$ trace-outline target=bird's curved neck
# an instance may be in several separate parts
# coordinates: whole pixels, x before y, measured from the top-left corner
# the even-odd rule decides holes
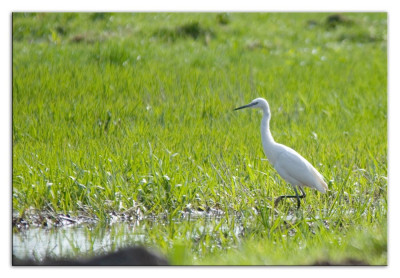
[[[263,144],[266,143],[268,144],[273,143],[275,142],[270,131],[270,114],[268,113],[264,113],[261,123],[261,132],[263,143]]]
[[[270,131],[270,124],[269,126],[270,120],[270,113],[268,112],[267,114],[265,111],[261,122],[261,129],[262,143],[265,155],[266,155],[269,161],[273,164],[275,159],[274,158],[274,152],[273,154],[274,145],[276,144],[274,140]]]

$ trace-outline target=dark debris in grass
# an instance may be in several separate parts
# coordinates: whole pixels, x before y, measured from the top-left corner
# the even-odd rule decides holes
[[[311,265],[320,266],[365,266],[370,265],[370,264],[362,260],[355,259],[351,258],[348,258],[340,261],[326,260],[318,260]]]
[[[23,215],[13,215],[12,220],[12,226],[20,230],[27,229],[31,227],[43,227],[47,228],[74,225],[85,223],[96,223],[96,218],[86,216],[82,215],[76,217],[68,214],[59,213],[55,213],[51,211],[41,211],[34,209],[29,209],[24,212]]]
[[[176,27],[172,29],[170,28],[162,28],[154,32],[154,36],[161,38],[165,40],[175,42],[177,39],[184,38],[182,39],[189,38],[196,40],[200,40],[198,39],[204,40],[207,44],[211,38],[215,37],[215,34],[212,29],[204,27],[198,22],[194,21],[195,22],[190,22]]]
[[[168,265],[168,260],[159,254],[140,246],[128,247],[110,253],[89,258],[82,258],[78,259],[74,258],[56,258],[49,256],[46,257],[41,261],[29,258],[20,259],[15,256],[11,259],[14,266],[32,266],[36,265],[47,266],[135,266],[144,265],[148,266],[157,265]]]
[[[311,29],[318,26],[323,27],[327,29],[335,29],[339,26],[351,27],[351,26],[355,24],[355,22],[347,17],[339,13],[335,14],[332,14],[326,17],[324,21],[323,22],[319,22],[318,20],[311,19],[306,22],[306,26]]]
[[[354,24],[354,21],[343,15],[338,13],[339,14],[333,14],[327,17],[325,23],[325,25],[329,28],[335,28],[340,25],[345,26],[350,26]]]
[[[32,208],[27,210],[21,215],[15,214],[12,218],[12,226],[20,230],[27,229],[31,227],[37,227],[48,228],[76,225],[87,224],[93,224],[98,222],[99,218],[92,213],[85,211],[80,211],[78,215],[75,216],[71,214],[57,213],[50,210],[39,210]],[[143,219],[143,215],[139,207],[132,207],[132,208],[118,212],[112,211],[108,212],[106,216],[106,221],[113,223],[115,222],[132,221]]]
[[[114,13],[104,12],[98,12],[96,13],[92,13],[90,14],[90,18],[92,21],[96,21],[109,20],[109,19],[113,14]]]
[[[353,20],[349,17],[339,13],[335,13],[327,16],[324,21],[313,20],[308,20],[306,23],[306,27],[309,29],[313,29],[317,27],[321,28],[327,32],[334,32],[337,30],[336,40],[340,42],[347,41],[353,43],[371,43],[385,41],[385,37],[383,34],[375,33],[370,33],[369,26],[365,26],[360,22]],[[340,27],[344,27],[341,30]]]
[[[95,37],[87,35],[88,34],[76,34],[78,35],[74,35],[70,40],[71,43],[83,43],[92,44],[96,42],[96,41],[100,41],[102,40],[98,38],[96,39]]]
[[[97,223],[102,220],[87,209],[84,208],[75,215],[70,214],[56,213],[51,210],[39,210],[32,208],[25,211],[22,215],[14,214],[12,218],[12,226],[20,230],[28,229],[32,227],[38,227],[47,228]],[[138,220],[159,218],[162,219],[168,219],[169,217],[168,213],[161,213],[157,215],[153,213],[147,213],[144,215],[139,205],[125,210],[119,211],[111,210],[107,212],[104,220],[109,223],[125,222],[129,222]],[[204,209],[199,208],[195,209],[186,208],[176,214],[176,219],[187,220],[206,217],[207,218],[221,217],[225,215],[225,212],[219,209],[208,207]]]

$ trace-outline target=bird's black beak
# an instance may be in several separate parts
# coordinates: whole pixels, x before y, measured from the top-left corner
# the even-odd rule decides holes
[[[242,106],[234,109],[234,111],[239,110],[245,108],[247,108],[253,106],[257,104],[257,102],[253,103],[251,103],[247,105]]]

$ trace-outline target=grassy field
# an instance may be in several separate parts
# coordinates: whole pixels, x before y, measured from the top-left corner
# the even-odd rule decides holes
[[[319,260],[341,261],[351,258],[371,264],[387,264],[387,17],[385,13],[355,13],[336,16],[326,13],[182,13],[150,13],[94,14],[86,13],[28,14],[13,14],[13,101],[13,173],[13,214],[23,219],[33,208],[38,214],[57,213],[96,218],[99,223],[107,225],[112,214],[136,214],[162,224],[144,227],[146,238],[140,243],[133,236],[118,244],[143,244],[158,249],[174,264],[311,264]],[[298,212],[294,201],[287,200],[274,209],[273,197],[293,192],[267,161],[262,151],[259,127],[262,114],[255,111],[232,111],[236,107],[246,104],[256,97],[266,97],[271,107],[271,131],[276,141],[294,148],[317,168],[329,184],[330,191],[325,195],[306,189],[307,198]],[[218,220],[201,218],[194,222],[181,220],[182,214],[205,212],[224,214]]]

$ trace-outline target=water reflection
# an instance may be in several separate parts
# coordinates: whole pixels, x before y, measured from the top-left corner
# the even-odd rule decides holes
[[[96,225],[92,224],[74,225],[48,229],[40,228],[31,228],[13,233],[13,254],[19,258],[30,257],[41,259],[45,256],[53,256],[58,257],[62,256],[84,254],[93,255],[100,251],[104,252],[112,250],[118,247],[124,246],[124,242],[131,242],[142,243],[145,241],[144,234],[134,232],[139,226],[139,222],[129,223],[120,222],[109,225]]]
[[[239,218],[215,217],[188,218],[184,217],[177,220],[157,219],[148,219],[132,222],[116,222],[106,225],[84,224],[64,226],[56,228],[32,228],[13,231],[13,255],[19,258],[24,258],[28,257],[40,260],[47,256],[55,257],[88,256],[92,256],[107,252],[114,251],[122,247],[137,245],[156,247],[160,245],[168,246],[175,240],[191,241],[197,244],[206,239],[208,243],[216,247],[220,244],[222,236],[227,243],[237,240],[244,231],[244,225]]]

